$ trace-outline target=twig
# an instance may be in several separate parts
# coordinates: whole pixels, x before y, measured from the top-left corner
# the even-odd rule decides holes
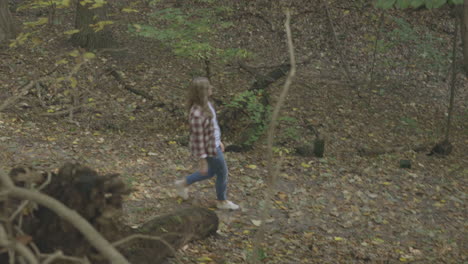
[[[267,143],[267,168],[269,177],[267,190],[265,192],[265,203],[262,214],[262,225],[260,226],[255,238],[253,257],[253,263],[258,263],[259,259],[259,250],[264,239],[265,235],[265,224],[271,205],[271,201],[274,191],[280,166],[275,167],[273,161],[273,140],[278,120],[279,112],[285,100],[293,79],[296,73],[296,64],[292,36],[290,26],[290,12],[289,9],[286,13],[286,18],[285,25],[287,36],[288,49],[290,57],[290,63],[291,67],[282,91],[273,111],[272,118],[269,125]]]
[[[385,19],[385,12],[383,11],[381,11],[379,23],[377,27],[377,32],[375,41],[374,46],[373,54],[372,58],[372,62],[370,71],[369,76],[369,86],[368,84],[369,89],[372,89],[374,81],[374,71],[376,59],[378,44],[379,39],[380,41],[381,32],[382,32],[381,28]]]
[[[347,60],[345,60],[342,49],[339,46],[339,41],[330,15],[328,5],[326,1],[327,0],[321,0],[324,6],[326,15],[327,15],[327,20],[331,29],[333,37],[335,49],[340,57],[341,63],[345,72],[345,74],[350,84],[354,84],[354,80],[352,79],[349,67]]]
[[[7,108],[12,104],[14,104],[17,100],[26,95],[35,83],[35,81],[30,81],[29,83],[20,88],[20,93],[17,95],[12,96],[4,101],[2,105],[0,105],[0,112],[4,111]]]
[[[42,258],[47,258],[40,264],[46,264],[53,263],[54,260],[62,259],[63,260],[75,262],[84,264],[88,264],[90,263],[88,259],[86,257],[84,258],[73,257],[69,256],[63,255],[63,252],[59,251],[56,252],[52,254],[40,254],[39,256]]]
[[[2,171],[0,171],[0,182],[4,188],[10,191],[9,195],[17,198],[30,200],[42,205],[42,206],[46,207],[54,212],[60,217],[64,219],[77,228],[90,243],[92,245],[104,256],[112,263],[119,264],[130,264],[120,252],[119,252],[98,232],[80,215],[75,211],[70,209],[55,199],[51,197],[35,191],[14,186],[12,180]]]
[[[83,105],[73,106],[72,106],[68,109],[55,112],[51,113],[41,113],[40,116],[60,116],[70,114],[70,111],[75,112],[77,112],[83,108],[87,106],[87,104],[81,104]]]
[[[35,244],[33,240],[30,240],[28,244],[32,249],[37,256],[41,255],[40,254],[40,251],[36,244]],[[24,231],[19,227],[17,226],[12,227],[14,228],[17,233],[21,235],[25,235]]]
[[[21,243],[19,243],[16,241],[12,241],[8,240],[6,232],[3,226],[1,224],[0,226],[0,246],[11,249],[13,249],[16,251],[22,256],[27,259],[29,264],[39,264],[39,262],[31,251],[31,250]]]
[[[30,202],[29,200],[24,200],[26,201],[23,201],[13,214],[10,216],[9,220],[12,221],[16,218],[16,216],[22,212],[23,210]],[[39,186],[38,190],[42,190],[44,188],[50,183],[51,178],[51,174],[49,171],[47,178],[45,182]]]
[[[58,250],[60,251],[53,252],[55,253],[49,254],[47,257],[46,255],[46,259],[40,264],[48,264],[53,263],[51,262],[59,258],[63,257],[63,255],[62,251]]]

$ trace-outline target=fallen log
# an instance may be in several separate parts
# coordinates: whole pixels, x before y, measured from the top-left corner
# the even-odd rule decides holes
[[[216,233],[218,226],[218,218],[216,213],[206,208],[195,207],[183,209],[166,215],[152,219],[136,230],[136,233],[144,235],[142,240],[138,240],[122,249],[123,253],[131,263],[141,263],[143,264],[160,263],[173,254],[174,250],[179,248],[192,240],[202,239],[208,236]],[[149,234],[153,239],[147,237]]]
[[[61,168],[58,173],[53,175],[50,183],[42,192],[56,199],[85,218],[91,225],[109,241],[119,241],[112,244],[132,263],[160,263],[173,254],[174,251],[190,241],[204,238],[215,233],[218,227],[218,218],[215,212],[205,208],[192,207],[180,210],[152,219],[136,230],[124,225],[121,221],[123,198],[130,191],[117,174],[100,175],[92,169],[76,164],[67,163]],[[72,225],[47,208],[39,206],[37,210],[23,219],[22,231],[31,236],[41,253],[51,254],[60,250],[67,256],[86,257],[93,263],[109,263],[106,259],[97,252],[80,232]],[[24,186],[25,179],[37,181],[41,177],[23,176],[22,173],[28,173],[33,176],[28,170],[15,168],[9,175],[12,179]],[[1,254],[0,259],[1,264],[5,261],[6,254]]]

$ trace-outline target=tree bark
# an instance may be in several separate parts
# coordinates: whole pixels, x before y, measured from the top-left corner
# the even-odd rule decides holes
[[[81,47],[90,50],[94,49],[109,48],[114,46],[114,40],[112,35],[110,31],[107,26],[103,29],[96,32],[90,25],[98,23],[100,21],[106,21],[107,19],[106,6],[101,7],[97,8],[91,8],[91,4],[87,4],[83,5],[78,0],[77,5],[75,24],[75,28],[81,31],[72,36],[71,41],[73,45]]]
[[[462,16],[461,25],[460,29],[461,33],[463,47],[464,67],[465,74],[468,76],[468,0],[465,0],[463,5]]]
[[[13,19],[9,10],[8,5],[8,0],[0,0],[0,43],[1,43],[7,40],[12,39],[16,37],[16,30]]]
[[[165,243],[159,240],[149,240],[149,239],[134,241],[136,242],[122,247],[123,253],[131,263],[152,264],[162,263],[167,257],[172,255],[174,250],[176,250],[185,244],[193,240],[201,239],[211,235],[215,234],[218,228],[218,218],[216,213],[206,208],[194,207],[182,209],[166,215],[152,219],[146,223],[141,227],[137,229],[137,233],[157,237],[164,239]]]

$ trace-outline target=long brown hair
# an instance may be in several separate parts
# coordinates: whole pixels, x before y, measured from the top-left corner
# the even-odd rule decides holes
[[[212,117],[212,113],[208,106],[209,98],[209,94],[208,92],[211,86],[209,79],[205,77],[195,77],[189,86],[188,98],[187,105],[189,112],[193,105],[197,105],[201,107],[203,112],[206,116]]]

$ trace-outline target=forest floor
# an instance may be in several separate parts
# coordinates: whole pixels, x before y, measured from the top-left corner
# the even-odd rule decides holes
[[[468,185],[467,79],[460,75],[451,134],[453,153],[444,157],[426,155],[434,144],[443,137],[446,116],[449,81],[431,80],[431,74],[413,68],[407,79],[385,78],[376,80],[374,89],[367,89],[363,81],[358,87],[349,85],[342,74],[331,47],[316,53],[316,63],[298,66],[298,73],[281,114],[295,119],[294,123],[282,123],[276,139],[284,142],[281,167],[272,208],[265,224],[260,221],[267,176],[265,139],[260,139],[253,150],[243,153],[225,153],[229,171],[229,198],[241,206],[239,211],[220,211],[215,209],[214,179],[191,186],[191,199],[185,202],[176,197],[172,183],[193,171],[195,163],[188,150],[179,140],[187,131],[184,109],[184,90],[192,70],[200,65],[172,55],[167,49],[149,40],[127,37],[124,24],[114,26],[120,44],[132,48],[125,51],[99,54],[96,59],[83,66],[77,75],[81,96],[84,102],[92,103],[72,118],[57,113],[67,108],[66,99],[68,95],[63,87],[41,87],[23,97],[12,107],[0,114],[0,167],[6,170],[19,165],[33,166],[43,170],[55,170],[67,161],[76,161],[104,173],[119,173],[134,190],[125,201],[124,220],[129,226],[137,226],[154,217],[185,206],[195,205],[212,208],[221,220],[217,235],[185,246],[167,263],[244,263],[251,257],[254,237],[260,225],[267,225],[267,236],[262,248],[262,263],[466,263],[468,259],[467,236],[467,189]],[[18,88],[29,80],[51,73],[56,78],[66,74],[71,68],[67,66],[54,70],[56,63],[72,50],[64,38],[53,38],[60,26],[54,26],[54,30],[42,31],[41,39],[52,39],[46,48],[36,47],[1,48],[0,53],[0,79],[2,83],[2,100],[19,93]],[[218,66],[214,70],[215,97],[225,104],[233,94],[249,87],[252,77],[236,69]],[[306,129],[309,124],[318,127],[326,142],[325,158],[302,157],[286,152],[301,144],[310,143],[314,136]],[[153,102],[129,92],[109,74],[110,68],[122,72],[126,85],[147,91],[162,107],[153,107]],[[337,29],[363,37],[362,27],[351,31],[352,26],[361,23],[352,12],[339,23],[350,27]],[[261,63],[276,65],[282,62],[266,56],[259,43],[257,60],[268,58]],[[359,151],[363,148],[385,150],[383,154],[366,155]],[[354,43],[357,50],[361,50],[359,38],[348,40],[344,36],[343,45]],[[286,47],[280,46],[273,50],[287,60]],[[411,169],[399,168],[401,159],[411,160]],[[283,79],[270,88],[274,97],[282,86]],[[242,133],[238,131],[225,131],[227,145],[233,142],[228,136]],[[360,54],[350,56],[351,65],[359,65]],[[298,45],[298,58],[302,58],[309,52]],[[325,36],[319,34],[307,36],[320,42]],[[414,146],[425,146],[424,151],[414,152]],[[37,97],[39,89],[44,89],[44,98]],[[414,19],[430,19],[430,13]],[[293,29],[299,30],[303,24],[295,24]],[[221,103],[217,108],[220,113],[225,107]],[[266,37],[271,45],[278,44]],[[17,19],[27,19],[18,14]],[[136,20],[136,15],[127,19]]]

